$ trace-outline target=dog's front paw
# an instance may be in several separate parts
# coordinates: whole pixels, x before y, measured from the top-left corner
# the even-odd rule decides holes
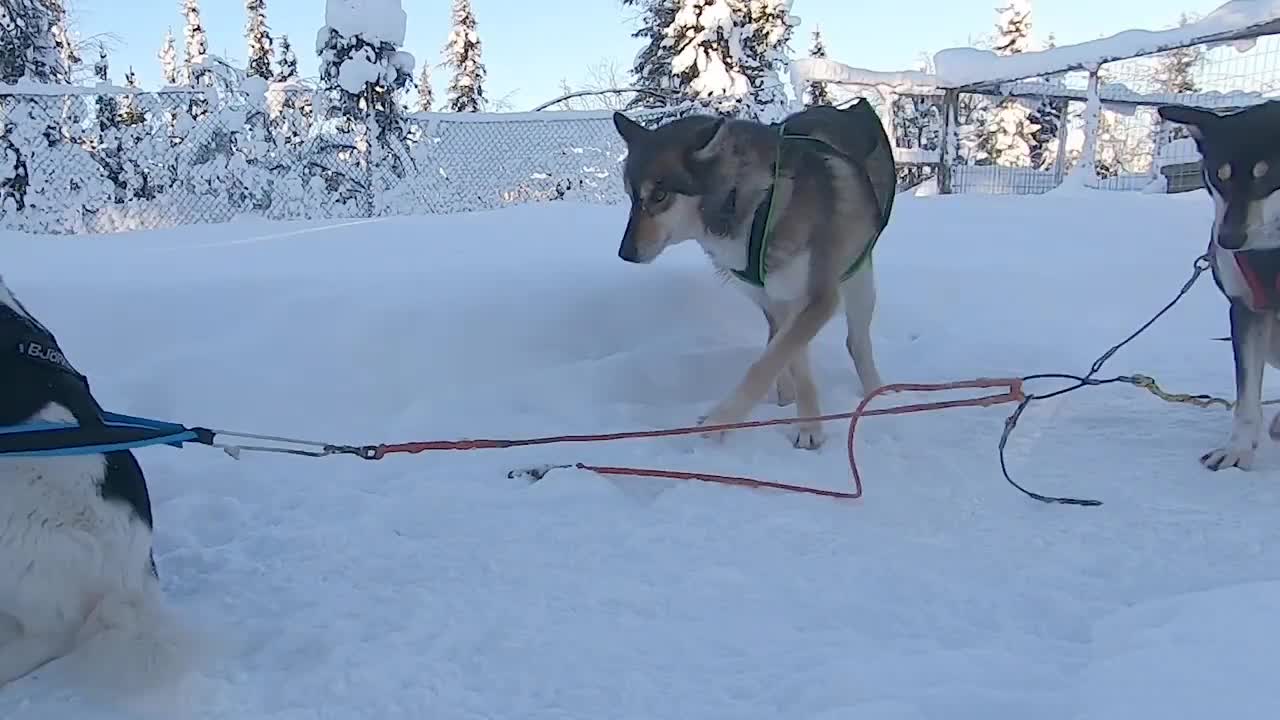
[[[720,430],[706,432],[699,434],[702,438],[713,441],[723,443],[727,435],[727,431]],[[702,415],[697,418],[696,426],[715,425],[726,424],[721,422],[710,422],[710,415]]]
[[[1234,467],[1244,470],[1248,470],[1252,467],[1257,447],[1246,444],[1213,449],[1200,457],[1201,463],[1207,468],[1214,471]]]
[[[789,433],[793,446],[798,449],[815,450],[821,447],[825,439],[821,424],[817,423],[805,423],[794,426]]]

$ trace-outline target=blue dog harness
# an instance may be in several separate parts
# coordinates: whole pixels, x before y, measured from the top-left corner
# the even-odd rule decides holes
[[[188,428],[179,424],[101,411],[95,403],[90,413],[84,407],[79,415],[92,415],[87,422],[43,422],[0,426],[0,457],[38,457],[83,455],[115,452],[162,444],[180,448],[186,442],[212,444],[214,432],[200,428]],[[88,390],[89,380],[68,361],[50,332],[27,314],[14,312],[14,316],[22,323],[17,342],[6,349],[13,354],[7,358],[0,357],[0,368],[7,364],[36,363],[45,369],[69,375]]]

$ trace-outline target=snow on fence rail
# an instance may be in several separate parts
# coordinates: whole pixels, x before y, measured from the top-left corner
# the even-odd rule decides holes
[[[276,87],[262,94],[172,88],[150,94],[122,88],[21,87],[7,93],[0,85],[0,228],[38,233],[97,233],[226,221],[245,213],[273,219],[343,218],[485,209],[511,204],[561,199],[609,203],[625,199],[618,171],[625,150],[607,112],[555,112],[484,114],[437,113],[408,115],[385,131],[343,118],[326,119],[323,94],[295,87]],[[694,105],[630,113],[637,120],[652,127],[693,111]]]
[[[836,95],[863,97],[877,107],[895,143],[901,179],[912,183],[933,178],[940,192],[1038,194],[1067,183],[1112,190],[1185,191],[1199,186],[1199,155],[1181,129],[1159,121],[1156,107],[1169,103],[1229,112],[1274,98],[1280,83],[1280,0],[1231,0],[1200,21],[1159,32],[1131,31],[1080,44],[1005,56],[971,48],[946,49],[933,56],[933,71],[881,72],[853,68],[828,60],[801,60],[792,65],[792,81],[798,88],[815,81],[828,83]]]

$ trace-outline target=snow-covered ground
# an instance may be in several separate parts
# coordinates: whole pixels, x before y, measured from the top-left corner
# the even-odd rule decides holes
[[[173,603],[219,641],[199,675],[139,708],[80,698],[59,662],[0,692],[0,716],[9,720],[197,719],[810,720],[1097,720],[1182,717],[1274,718],[1280,706],[1272,688],[1280,578],[1280,450],[1267,444],[1257,471],[1208,473],[1196,458],[1226,435],[1229,412],[1165,404],[1136,388],[1090,388],[1030,408],[1008,448],[1013,475],[1037,491],[1104,499],[1100,509],[1041,505],[1015,492],[1000,479],[995,446],[1009,406],[868,419],[859,426],[859,459],[868,494],[856,502],[696,483],[611,479],[562,470],[531,486],[506,472],[539,463],[581,462],[710,471],[840,489],[849,481],[839,424],[818,453],[791,449],[780,427],[738,433],[721,446],[697,437],[400,457],[378,461],[247,456],[240,462],[202,446],[140,450],[156,503],[158,568]],[[766,331],[756,309],[713,277],[695,247],[683,246],[647,268],[624,264],[615,255],[626,209],[560,203],[481,213],[347,223],[235,224],[102,237],[2,238],[0,273],[57,336],[110,409],[209,426],[355,443],[643,429],[688,424],[723,395],[761,348]],[[1051,371],[1078,372],[1172,297],[1204,245],[1210,207],[1200,192],[1176,197],[1080,192],[1032,197],[902,197],[876,258],[881,300],[873,335],[886,381],[928,381]],[[1207,276],[1174,311],[1112,361],[1106,371],[1151,373],[1168,390],[1232,395],[1224,304]],[[857,385],[835,321],[811,355],[829,413],[853,407]],[[767,405],[756,417],[793,412]]]

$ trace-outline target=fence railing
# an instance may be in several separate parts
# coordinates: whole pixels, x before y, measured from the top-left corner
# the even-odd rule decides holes
[[[934,179],[945,193],[1039,194],[1058,187],[1077,170],[1085,185],[1102,190],[1177,192],[1199,187],[1199,153],[1183,130],[1160,121],[1156,111],[1159,105],[1172,104],[1221,111],[1237,110],[1273,98],[1280,89],[1280,36],[1265,35],[1251,39],[1244,53],[1229,45],[1193,45],[1159,54],[1104,63],[1095,72],[1073,71],[1051,76],[950,91],[919,86],[926,73],[902,73],[886,82],[887,73],[866,75],[877,83],[830,83],[839,98],[863,97],[876,107],[895,141],[900,177],[912,184]],[[1179,79],[1168,77],[1171,60],[1182,60],[1188,68]],[[1041,127],[1036,132],[1017,132],[1016,127],[1028,120]],[[1085,161],[1092,163],[1093,173],[1082,167]],[[1096,104],[1096,113],[1091,111],[1091,96]],[[955,115],[947,119],[948,104]]]
[[[97,233],[226,221],[245,214],[276,220],[361,217],[490,209],[512,204],[562,199],[610,204],[625,199],[619,171],[626,150],[612,123],[611,112],[555,112],[484,114],[407,114],[383,129],[375,119],[326,118],[325,95],[303,89],[276,90],[255,98],[248,94],[181,91],[92,94],[81,91],[65,94],[0,94],[0,227],[36,233]],[[643,125],[657,126],[698,108],[685,106],[627,113]]]

